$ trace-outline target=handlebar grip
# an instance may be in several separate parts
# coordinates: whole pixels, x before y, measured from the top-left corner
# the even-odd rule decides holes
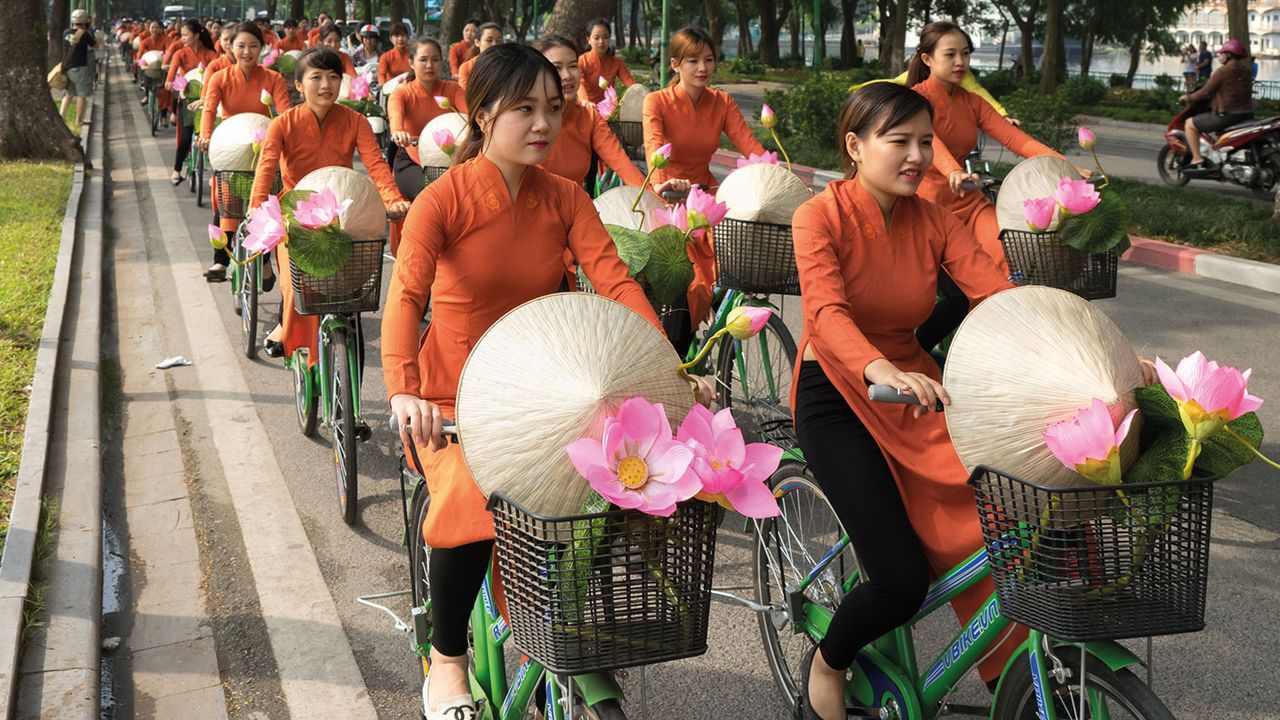
[[[456,442],[458,437],[458,432],[455,420],[445,419],[442,424],[442,434],[450,439],[451,441]],[[397,417],[394,415],[389,416],[389,429],[399,435],[404,433],[399,426]]]
[[[874,402],[909,405],[918,405],[922,404],[916,396],[901,392],[898,388],[887,385],[870,385],[868,389],[869,399]],[[934,412],[943,412],[944,408],[941,400],[937,400],[934,407]]]

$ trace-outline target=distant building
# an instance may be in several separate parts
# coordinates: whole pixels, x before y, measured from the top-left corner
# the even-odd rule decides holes
[[[1219,0],[1211,0],[1185,12],[1178,23],[1171,31],[1181,45],[1205,42],[1212,51],[1229,39],[1226,2]],[[1280,0],[1264,0],[1249,4],[1250,49],[1256,57],[1280,57]]]

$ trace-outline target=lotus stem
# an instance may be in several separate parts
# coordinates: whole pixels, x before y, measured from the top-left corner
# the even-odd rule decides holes
[[[1095,148],[1089,148],[1095,164],[1103,178],[1103,183],[1098,188],[1098,190],[1104,190],[1109,184],[1109,178],[1102,167],[1096,153]]]
[[[1280,470],[1280,465],[1265,456],[1254,446],[1230,427],[1226,425],[1222,426],[1231,436],[1237,440],[1259,458],[1272,467]]]
[[[779,138],[774,128],[769,128],[770,133],[775,143],[782,154],[787,166],[788,170],[792,171],[792,165],[788,155]]]
[[[1195,462],[1198,458],[1201,448],[1199,440],[1192,438],[1188,452],[1188,456],[1183,469],[1183,480],[1190,479],[1193,471]]]
[[[654,167],[649,167],[646,173],[643,184],[640,190],[636,195],[631,208],[632,212],[640,216],[641,224],[643,223],[644,213],[638,210],[639,199],[648,188],[654,171]]]
[[[679,368],[682,373],[687,370],[699,365],[705,358],[705,357],[720,338],[728,332],[728,328],[723,328],[711,336],[693,359],[680,365]]]

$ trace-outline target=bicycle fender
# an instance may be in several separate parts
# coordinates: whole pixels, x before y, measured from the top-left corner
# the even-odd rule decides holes
[[[1142,660],[1122,645],[1114,641],[1106,640],[1085,643],[1085,647],[1087,652],[1101,661],[1112,671],[1118,671],[1136,665],[1145,665]],[[993,697],[998,697],[1004,679],[1015,662],[1027,662],[1027,656],[1032,646],[1032,641],[1029,637],[1015,651],[1007,662],[999,678]]]
[[[583,675],[575,675],[572,679],[575,687],[579,689],[587,705],[593,705],[604,700],[612,699],[621,701],[624,697],[622,689],[612,674],[604,673],[594,673]]]

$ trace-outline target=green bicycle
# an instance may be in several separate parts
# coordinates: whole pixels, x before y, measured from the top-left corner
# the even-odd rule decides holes
[[[244,247],[245,226],[242,222],[235,234],[231,250],[232,260],[229,277],[234,309],[241,321],[242,345],[246,359],[253,359],[257,358],[257,339],[259,323],[259,296],[262,291],[262,278],[263,260],[261,256],[253,255]]]
[[[207,159],[205,153],[200,148],[198,144],[193,141],[187,160],[187,174],[190,192],[196,195],[196,201],[197,207],[203,207],[205,189],[204,176]],[[183,132],[187,132],[187,128],[192,128],[193,133],[198,119],[198,113],[191,113],[186,109],[187,101],[182,101],[183,107],[182,117],[184,121]],[[184,123],[189,119],[192,123]]]
[[[143,71],[143,86],[146,97],[145,105],[150,129],[150,133],[153,138],[156,134],[160,123],[159,92],[161,81],[158,77],[153,76],[149,71]]]

